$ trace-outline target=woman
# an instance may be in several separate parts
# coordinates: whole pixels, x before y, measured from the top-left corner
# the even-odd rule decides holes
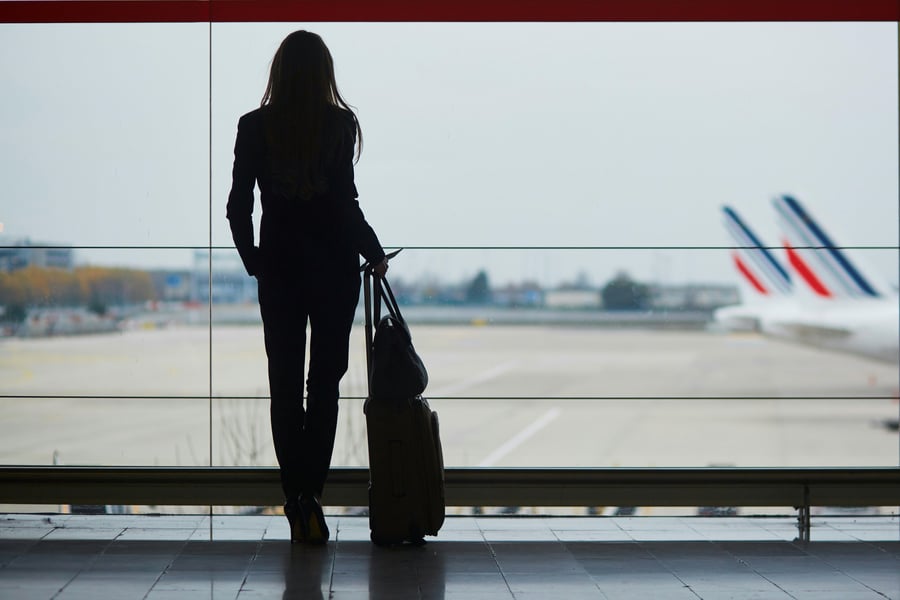
[[[382,277],[388,266],[382,246],[360,210],[353,174],[354,151],[361,150],[361,132],[355,115],[336,89],[332,57],[319,35],[299,30],[287,36],[275,54],[261,107],[239,118],[232,184],[226,207],[234,242],[247,272],[257,278],[268,365],[271,426],[292,540],[324,544],[330,537],[320,502],[333,451],[338,410],[339,382],[347,367],[350,332],[359,296],[359,257],[360,253]],[[255,244],[252,219],[254,183],[259,185],[262,210],[258,248]],[[302,402],[307,320],[311,331],[306,407]]]

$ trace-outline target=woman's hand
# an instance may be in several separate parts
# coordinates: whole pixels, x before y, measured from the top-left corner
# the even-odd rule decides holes
[[[384,277],[388,269],[388,259],[386,256],[382,261],[382,262],[378,264],[373,267],[373,272],[380,277]]]

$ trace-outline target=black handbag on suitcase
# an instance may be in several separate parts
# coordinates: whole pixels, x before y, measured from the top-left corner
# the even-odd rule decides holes
[[[386,279],[376,276],[368,266],[364,271],[364,281],[366,354],[369,380],[369,393],[364,406],[367,426],[370,473],[369,490],[369,517],[372,542],[378,545],[423,544],[425,535],[436,535],[444,520],[445,507],[443,458],[439,435],[438,417],[421,395],[427,383],[427,372],[413,347],[409,331]],[[387,314],[381,315],[382,306],[387,307]]]

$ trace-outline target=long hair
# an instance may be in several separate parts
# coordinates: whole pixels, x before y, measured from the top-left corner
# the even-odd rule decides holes
[[[282,184],[286,184],[302,198],[309,198],[328,184],[321,181],[322,170],[345,134],[342,128],[342,119],[335,119],[335,108],[344,109],[351,119],[356,141],[356,154],[357,160],[362,148],[362,134],[356,115],[340,94],[336,83],[332,56],[322,39],[314,33],[301,30],[292,33],[285,38],[273,57],[268,83],[260,106],[269,106],[266,118],[266,136],[273,167]]]

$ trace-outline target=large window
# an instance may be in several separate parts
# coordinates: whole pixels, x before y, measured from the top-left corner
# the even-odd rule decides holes
[[[232,247],[225,212],[237,118],[260,104],[272,55],[287,32],[304,27],[320,33],[333,52],[341,91],[359,113],[366,143],[355,173],[362,206],[385,246],[406,248],[392,264],[391,276],[432,379],[426,394],[441,416],[447,466],[898,466],[897,432],[898,114],[897,23],[391,23],[1,24],[0,174],[6,184],[0,211],[0,288],[5,334],[0,340],[0,464],[275,465],[269,430],[265,356],[254,281],[244,275]],[[771,200],[795,196],[880,294],[877,298],[818,298],[783,247],[791,223]],[[723,223],[722,205],[732,207],[791,274],[793,292],[774,300],[763,298],[735,265],[741,249]],[[366,466],[362,321],[351,338],[352,360],[345,381],[334,466]],[[728,321],[718,307],[748,305],[754,318]],[[810,270],[823,269],[805,249]],[[885,322],[871,321],[884,304]]]

